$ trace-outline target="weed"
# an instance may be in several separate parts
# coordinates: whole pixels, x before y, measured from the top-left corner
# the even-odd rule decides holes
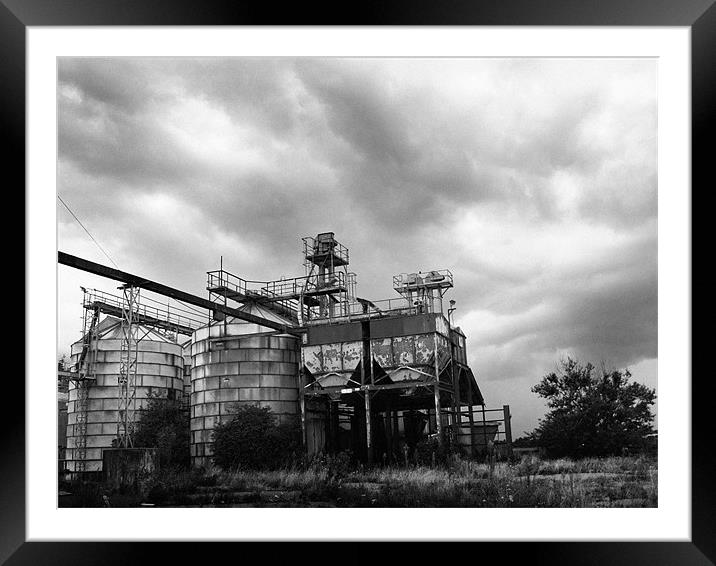
[[[518,462],[481,462],[463,459],[454,454],[434,466],[426,464],[403,466],[392,465],[367,467],[351,460],[350,454],[324,455],[278,470],[255,471],[210,469],[189,471],[171,470],[160,471],[153,477],[149,501],[160,505],[173,505],[189,503],[213,506],[229,504],[303,506],[318,502],[343,507],[602,507],[606,506],[653,507],[657,505],[658,476],[655,459],[636,457],[543,460],[529,456]],[[87,494],[86,500],[101,506],[98,494]]]

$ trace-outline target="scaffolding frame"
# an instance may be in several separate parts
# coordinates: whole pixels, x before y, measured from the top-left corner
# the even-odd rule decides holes
[[[145,305],[137,301],[134,305],[134,319],[139,325],[151,327],[160,332],[167,338],[176,342],[176,334],[190,335],[203,324],[198,315],[189,315],[167,306],[161,309],[157,307]],[[83,304],[84,308],[92,310],[98,309],[103,313],[122,319],[124,314],[126,300],[124,296],[119,296],[94,289],[85,289]]]
[[[150,332],[154,331],[175,342],[178,334],[189,335],[203,324],[195,317],[191,317],[167,305],[166,310],[145,305],[140,302],[140,288],[127,285],[119,288],[123,290],[122,296],[83,287],[82,346],[79,358],[70,371],[63,373],[69,381],[73,381],[76,392],[74,411],[76,416],[73,430],[74,448],[70,448],[75,464],[74,472],[79,475],[86,473],[88,406],[90,389],[96,381],[95,370],[99,345],[99,314],[107,314],[120,320],[122,332],[120,355],[120,371],[117,379],[119,390],[116,437],[118,447],[132,447],[136,416],[137,359],[138,345]],[[142,335],[141,331],[142,326],[147,329]]]
[[[136,407],[137,369],[138,345],[140,339],[138,335],[139,328],[137,323],[135,309],[139,301],[140,288],[129,285],[122,286],[123,294],[122,316],[121,321],[122,336],[120,356],[120,373],[118,378],[119,394],[117,417],[117,445],[122,448],[132,448],[135,423]]]
[[[374,356],[370,318],[360,321],[361,330],[360,360],[351,373],[329,372],[313,376],[304,363],[299,382],[299,399],[304,446],[308,445],[307,417],[309,400],[337,401],[353,406],[355,413],[364,415],[359,427],[364,428],[365,456],[368,463],[372,463],[374,457],[372,443],[372,416],[374,410],[385,411],[391,421],[393,412],[410,409],[434,410],[436,434],[439,443],[443,442],[446,436],[444,429],[453,431],[459,427],[461,408],[466,400],[471,407],[484,402],[481,394],[470,369],[456,358],[455,347],[451,339],[449,349],[438,349],[438,341],[434,340],[432,353],[424,362],[383,368]],[[325,379],[334,374],[342,377],[337,381]]]
[[[79,359],[76,365],[76,372],[71,372],[69,380],[74,381],[76,393],[75,406],[74,443],[73,453],[75,461],[75,473],[84,473],[86,469],[87,431],[89,388],[95,378],[94,371],[94,364],[97,358],[98,345],[95,336],[100,312],[98,308],[90,309],[84,308],[83,313],[82,348]]]
[[[512,454],[512,436],[510,407],[488,408],[482,399],[477,404],[460,397],[454,388],[442,381],[436,382],[433,375],[407,383],[371,384],[334,390],[321,388],[315,381],[303,385],[303,410],[307,411],[310,400],[323,400],[325,417],[324,423],[326,436],[325,453],[336,453],[345,448],[341,443],[341,435],[350,432],[351,439],[350,448],[357,454],[361,454],[369,464],[383,458],[384,464],[401,462],[402,450],[415,450],[409,437],[407,419],[422,418],[426,431],[418,433],[422,439],[434,438],[440,444],[448,443],[467,451],[466,455],[475,458],[510,458]],[[408,391],[412,392],[409,397],[397,396]],[[302,423],[308,419],[303,414]]]

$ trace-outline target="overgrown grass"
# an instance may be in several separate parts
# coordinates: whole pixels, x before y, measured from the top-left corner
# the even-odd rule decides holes
[[[542,460],[530,457],[514,463],[501,462],[493,465],[453,457],[444,466],[384,467],[370,468],[348,464],[344,459],[319,458],[308,465],[275,471],[223,471],[215,469],[202,472],[166,472],[157,478],[148,499],[160,505],[197,505],[210,506],[238,504],[256,506],[304,506],[319,502],[334,506],[353,507],[655,507],[657,503],[657,460],[640,457],[628,457],[575,460]]]

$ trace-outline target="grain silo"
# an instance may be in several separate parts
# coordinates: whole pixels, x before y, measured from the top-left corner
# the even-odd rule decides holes
[[[270,408],[280,422],[287,422],[299,415],[298,396],[298,376],[299,340],[296,336],[278,333],[273,329],[234,318],[228,317],[195,331],[192,337],[191,352],[192,356],[191,377],[191,457],[194,466],[208,466],[213,453],[211,436],[215,425],[225,419],[231,418],[231,410],[235,405],[251,404]],[[292,324],[288,320],[280,316],[276,312],[256,303],[248,303],[239,310],[282,324]]]
[[[96,325],[88,344],[81,340],[71,346],[72,363],[77,364],[85,348],[89,378],[79,385],[77,381],[70,381],[68,394],[67,427],[67,471],[72,474],[84,472],[98,472],[102,470],[102,449],[111,448],[118,437],[120,398],[121,355],[123,342],[122,320],[108,315]],[[182,347],[168,338],[158,329],[139,325],[137,335],[142,338],[136,342],[136,384],[134,409],[138,410],[144,407],[150,394],[173,399],[181,399],[183,388],[184,360],[182,356]]]

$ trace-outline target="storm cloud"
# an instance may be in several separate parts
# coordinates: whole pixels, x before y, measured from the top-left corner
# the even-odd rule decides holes
[[[534,427],[543,407],[528,388],[565,355],[635,369],[635,378],[656,387],[657,327],[657,135],[656,62],[644,59],[137,58],[59,58],[58,63],[58,192],[122,269],[203,295],[206,270],[216,269],[221,255],[226,269],[251,280],[302,274],[300,237],[330,230],[349,248],[360,295],[377,300],[392,296],[392,274],[448,267],[455,275],[456,321],[467,334],[470,361],[490,405],[511,404],[517,434]],[[88,277],[60,269],[60,351],[66,351],[79,332],[80,283]],[[109,263],[64,208],[58,208],[59,249],[102,263]]]

